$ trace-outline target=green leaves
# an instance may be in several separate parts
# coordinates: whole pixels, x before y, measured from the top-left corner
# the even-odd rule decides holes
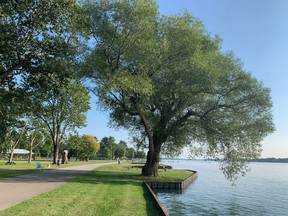
[[[90,157],[96,156],[96,154],[100,149],[100,145],[95,137],[91,135],[83,135],[82,137],[82,141],[81,146],[82,148],[79,154],[80,158],[84,158],[88,159]]]
[[[37,116],[46,120],[50,127],[54,129],[56,122],[64,131],[64,128],[71,129],[84,126],[86,121],[86,112],[90,109],[89,102],[90,98],[87,90],[77,81],[68,79],[65,83],[65,86],[63,85],[56,86],[53,82],[49,91],[47,86],[40,86],[36,88],[31,91],[32,101],[35,105],[33,113]]]
[[[154,1],[114,1],[104,0],[84,5],[90,17],[90,28],[91,36],[95,41],[91,54],[86,59],[87,70],[86,77],[91,78],[95,85],[95,91],[98,95],[100,105],[110,111],[111,119],[116,125],[131,129],[133,133],[146,138],[151,154],[147,157],[157,162],[157,155],[164,152],[176,156],[184,146],[197,144],[196,152],[225,161],[222,168],[227,177],[231,179],[245,168],[245,160],[257,157],[261,149],[260,143],[263,138],[274,131],[271,112],[272,105],[269,90],[244,70],[241,61],[235,57],[233,53],[222,53],[221,48],[221,40],[218,36],[212,37],[199,20],[187,12],[172,16],[159,17]],[[154,162],[148,161],[148,165]]]
[[[2,12],[0,22],[1,26],[0,31],[0,36],[1,40],[0,45],[1,52],[0,59],[0,83],[3,83],[7,78],[12,77],[16,74],[31,73],[35,72],[35,68],[39,69],[42,61],[48,58],[57,58],[57,56],[64,56],[68,58],[67,51],[67,44],[76,45],[78,38],[76,37],[80,34],[84,35],[84,26],[80,27],[79,23],[82,11],[81,7],[75,1],[67,0],[63,1],[58,0],[40,1],[39,0],[25,1],[20,0],[16,3],[13,1],[3,1],[0,8]],[[76,16],[78,20],[76,24]]]

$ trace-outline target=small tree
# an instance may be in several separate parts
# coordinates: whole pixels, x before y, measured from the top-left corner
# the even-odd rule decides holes
[[[86,160],[88,161],[90,157],[95,157],[97,153],[98,153],[100,149],[100,145],[96,137],[95,137],[91,135],[84,135],[81,137],[77,134],[71,135],[71,133],[69,137],[67,140],[67,146],[69,153],[70,156],[74,156],[77,158],[75,159]]]
[[[83,135],[82,138],[81,149],[79,154],[81,159],[88,161],[90,157],[96,157],[97,152],[100,150],[100,145],[95,137],[91,135]]]
[[[120,158],[124,157],[124,150],[123,146],[122,146],[118,144],[116,146],[115,144],[114,150],[115,148],[114,153],[115,158]]]
[[[119,147],[123,153],[124,154],[120,156],[124,158],[124,160],[125,160],[127,156],[127,152],[128,146],[126,142],[122,140],[120,140],[118,144]]]
[[[146,153],[143,151],[136,151],[135,158],[143,159],[146,158]]]
[[[53,144],[53,163],[55,164],[58,159],[59,152],[60,148],[60,144],[65,136],[66,132],[85,126],[86,122],[86,112],[90,109],[89,102],[90,97],[87,90],[76,80],[69,79],[63,82],[58,79],[52,77],[47,80],[46,84],[42,79],[41,85],[37,85],[32,88],[30,84],[30,89],[33,89],[30,92],[33,104],[34,104],[33,110],[33,114],[45,124],[48,130],[52,140]]]
[[[134,148],[128,148],[127,151],[127,155],[126,153],[127,158],[131,159],[132,161],[135,157],[136,152]]]
[[[27,116],[28,126],[26,134],[29,144],[28,146],[29,148],[28,163],[31,163],[33,154],[33,152],[38,146],[43,145],[44,145],[45,139],[49,133],[45,124],[44,124],[39,120],[32,117],[29,118],[29,120]]]
[[[51,138],[51,134],[50,136],[49,132],[48,130],[45,134],[41,134],[44,135],[43,142],[42,142],[37,143],[39,144],[34,150],[34,154],[37,154],[42,157],[46,157],[48,159],[52,155],[53,151],[53,143]]]
[[[82,139],[77,133],[73,135],[71,133],[66,141],[67,145],[67,146],[69,153],[69,157],[76,157],[76,160],[78,160],[80,156],[80,152],[82,151]]]
[[[14,152],[15,149],[19,143],[23,138],[25,134],[27,126],[27,125],[25,122],[21,121],[19,121],[17,127],[16,124],[13,128],[11,127],[6,135],[6,142],[8,143],[9,147],[9,156],[7,164],[13,164],[13,160]]]
[[[111,136],[107,137],[104,137],[100,142],[100,154],[104,157],[110,159],[108,158],[113,159],[115,149],[116,141],[115,143],[115,138]]]

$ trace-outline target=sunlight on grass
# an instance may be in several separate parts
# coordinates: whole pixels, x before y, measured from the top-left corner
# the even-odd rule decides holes
[[[154,202],[143,184],[143,180],[152,180],[152,178],[145,178],[140,175],[141,169],[134,168],[130,169],[126,168],[130,165],[125,164],[115,165],[106,166],[100,167],[52,191],[40,195],[32,199],[0,212],[0,216],[19,215],[19,216],[30,215],[61,215],[65,216],[80,215],[107,215],[112,216],[131,215],[136,216],[155,215],[159,215],[155,207]],[[173,181],[182,180],[192,174],[190,172],[175,170],[167,170],[167,172],[160,170],[160,177],[155,179],[161,181]]]

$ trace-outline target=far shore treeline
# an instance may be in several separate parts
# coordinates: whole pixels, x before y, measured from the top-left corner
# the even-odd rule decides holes
[[[258,162],[275,163],[288,163],[288,158],[279,158],[270,157],[266,158],[261,158],[254,160],[249,160],[246,162]],[[172,160],[172,161],[175,160],[194,160],[199,161],[197,160],[204,161],[215,161],[215,159],[189,159],[173,158],[167,158],[163,157],[165,158],[161,158],[161,160],[169,160],[167,161]]]
[[[288,158],[276,158],[270,157],[272,158],[262,158],[255,160],[251,160],[251,162],[265,162],[280,163],[288,163]]]

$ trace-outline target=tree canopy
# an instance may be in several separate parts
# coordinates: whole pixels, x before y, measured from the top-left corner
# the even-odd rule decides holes
[[[85,35],[85,25],[83,25],[85,18],[81,5],[77,1],[71,0],[49,0],[45,1],[37,0],[29,0],[9,1],[5,0],[0,2],[0,105],[0,133],[5,135],[13,125],[11,125],[13,119],[20,118],[14,113],[15,107],[21,107],[20,111],[21,117],[28,112],[32,112],[30,108],[33,108],[33,114],[41,117],[45,122],[52,134],[53,130],[52,140],[58,143],[65,134],[66,128],[79,127],[85,123],[85,118],[82,113],[89,108],[89,98],[86,94],[87,92],[80,83],[76,87],[77,66],[81,60],[81,54],[85,45],[81,40]],[[64,109],[74,109],[74,115],[66,115],[66,119],[63,121]],[[81,107],[86,106],[80,116],[76,113]],[[82,94],[76,101],[75,96],[77,93]],[[72,99],[75,103],[75,107],[72,106]],[[25,99],[19,100],[20,96]],[[66,99],[67,104],[63,104]],[[47,108],[50,104],[50,110]],[[22,91],[22,95],[18,94]]]
[[[47,128],[54,146],[53,163],[56,163],[59,155],[60,144],[68,131],[73,131],[86,125],[86,114],[90,107],[89,101],[90,99],[89,93],[79,81],[73,79],[69,79],[58,77],[61,72],[56,73],[53,70],[49,77],[41,76],[35,81],[30,82],[29,88],[29,92],[33,106],[31,109],[32,114],[46,125]]]
[[[48,58],[54,58],[60,55],[65,55],[68,48],[67,44],[71,44],[79,39],[75,35],[83,29],[80,20],[84,17],[80,5],[74,0],[49,0],[45,1],[37,0],[26,1],[22,0],[17,1],[3,0],[0,4],[0,39],[1,37],[0,46],[0,83],[2,84],[14,78],[14,75],[26,73],[37,73],[37,69],[41,66],[41,62]]]
[[[96,156],[96,154],[100,149],[100,145],[98,141],[94,136],[90,135],[83,135],[82,138],[81,149],[79,153],[80,153],[80,158],[81,158],[88,161],[89,159],[89,157]]]
[[[146,163],[142,171],[142,175],[157,176],[159,157],[160,153],[177,154],[185,145],[200,148],[197,152],[221,160],[224,173],[230,179],[245,170],[245,160],[257,158],[261,151],[260,141],[274,130],[271,112],[272,103],[269,89],[265,87],[249,73],[243,69],[241,61],[230,52],[225,53],[221,52],[221,39],[217,36],[211,36],[200,21],[187,12],[172,16],[159,16],[157,9],[156,2],[152,0],[133,0],[119,1],[99,0],[84,5],[90,19],[90,30],[91,36],[96,42],[90,54],[86,59],[86,74],[95,84],[95,91],[99,99],[99,105],[108,110],[112,121],[116,127],[120,126],[129,129],[146,143],[149,150]]]

